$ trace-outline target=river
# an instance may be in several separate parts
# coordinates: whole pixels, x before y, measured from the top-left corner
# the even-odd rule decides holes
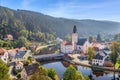
[[[72,65],[85,76],[86,76],[92,75],[93,80],[112,80],[113,76],[113,73],[111,72],[95,72],[91,70],[91,68],[80,66]],[[49,68],[54,68],[57,72],[58,75],[61,80],[66,69],[70,64],[68,62],[62,61],[57,61],[55,62],[51,62],[42,64],[44,67]],[[116,73],[115,76],[118,77],[118,74],[120,73]]]

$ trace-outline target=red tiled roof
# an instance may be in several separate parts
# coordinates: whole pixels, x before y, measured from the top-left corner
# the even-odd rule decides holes
[[[98,42],[94,42],[92,45],[94,47],[96,47],[100,44]]]
[[[5,55],[3,54],[7,51],[3,48],[0,48],[0,55]]]
[[[12,39],[13,39],[13,37],[10,33],[9,35],[8,33],[7,38]]]
[[[104,66],[108,67],[112,67],[113,65],[113,63],[109,61],[105,61],[104,64]]]
[[[16,54],[19,49],[20,48],[16,48],[14,49],[8,50],[8,53],[12,54]]]
[[[100,50],[99,47],[93,47],[95,51],[99,51]]]
[[[17,64],[22,64],[23,66],[23,63],[21,62],[17,62],[19,61],[15,62],[17,66]]]
[[[71,42],[63,41],[62,44],[65,45],[72,45],[72,43]]]
[[[21,46],[20,51],[25,51],[26,49],[26,47],[22,47]]]

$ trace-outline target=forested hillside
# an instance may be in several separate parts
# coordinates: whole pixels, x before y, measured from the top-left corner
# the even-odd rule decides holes
[[[11,34],[13,35],[15,39],[17,39],[21,36],[25,35],[27,36],[23,36],[29,39],[27,40],[44,41],[55,39],[53,38],[57,36],[64,38],[65,35],[68,34],[72,33],[72,29],[75,24],[78,28],[79,36],[88,36],[92,34],[92,35],[100,33],[104,33],[104,35],[111,34],[115,33],[120,32],[120,23],[116,22],[106,21],[86,20],[75,20],[71,19],[57,18],[46,15],[36,12],[29,11],[23,10],[14,10],[0,6],[0,34]]]

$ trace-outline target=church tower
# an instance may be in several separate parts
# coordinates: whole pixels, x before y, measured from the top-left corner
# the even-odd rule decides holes
[[[73,50],[76,50],[77,48],[78,36],[78,34],[76,26],[74,24],[72,35],[72,44]]]

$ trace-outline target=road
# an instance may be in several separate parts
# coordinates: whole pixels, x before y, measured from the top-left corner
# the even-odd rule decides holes
[[[55,44],[48,44],[50,45],[41,46],[36,49],[36,51],[41,49],[44,48],[48,47],[49,46],[53,46]]]

